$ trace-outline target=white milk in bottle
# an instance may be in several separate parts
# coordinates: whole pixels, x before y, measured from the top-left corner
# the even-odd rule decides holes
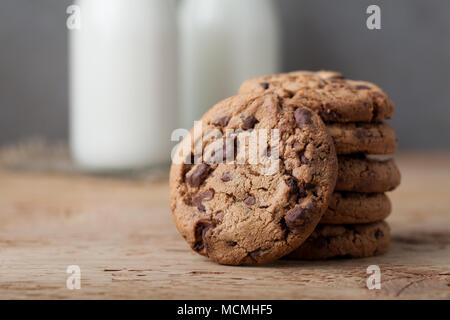
[[[176,124],[176,9],[174,0],[80,0],[75,3],[79,8],[80,29],[70,30],[70,102],[71,106],[70,119],[71,128],[70,133],[71,150],[75,163],[82,168],[95,171],[109,171],[133,169],[164,164],[170,162],[170,135]]]
[[[271,0],[182,0],[179,15],[179,43],[180,93],[179,102],[182,126],[188,129],[193,126],[193,121],[199,119],[204,112],[220,100],[236,94],[241,83],[249,77],[279,72],[280,27],[275,5]]]

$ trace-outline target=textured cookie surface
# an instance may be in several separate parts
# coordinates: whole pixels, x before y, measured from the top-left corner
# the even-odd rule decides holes
[[[358,258],[375,256],[386,253],[390,246],[390,229],[387,223],[383,221],[374,223],[358,225],[319,225],[310,237],[296,250],[290,254],[287,258],[295,259],[318,260],[336,258]]]
[[[371,122],[391,118],[394,110],[394,106],[391,100],[382,89],[370,82],[349,80],[344,78],[342,74],[336,72],[326,71],[311,72],[307,71],[296,71],[288,73],[265,76],[253,78],[246,81],[241,85],[240,93],[261,93],[269,91],[276,92],[289,103],[308,107],[319,114],[325,122]]]
[[[397,138],[394,129],[387,123],[380,122],[371,124],[367,123],[339,123],[327,124],[327,128],[334,141],[337,154],[343,155],[359,153],[372,154],[378,154],[382,155],[395,153],[397,146]]]
[[[340,191],[349,191],[369,193],[378,192],[385,192],[394,190],[400,183],[401,177],[400,172],[393,159],[383,160],[372,159],[364,156],[338,156],[338,165],[339,169],[338,173],[338,177],[335,190]]]
[[[388,197],[383,193],[363,193],[341,192],[334,192],[330,200],[328,209],[324,214],[320,222],[322,224],[360,224],[381,221],[388,217],[391,212],[391,203]]]
[[[312,232],[322,216],[334,188],[337,175],[337,160],[333,143],[320,117],[306,108],[283,104],[281,99],[275,94],[255,95],[250,94],[231,97],[217,104],[203,116],[201,124],[204,138],[200,140],[193,134],[187,136],[179,146],[176,156],[186,160],[195,160],[198,150],[203,151],[203,159],[192,164],[173,161],[170,174],[170,205],[177,228],[193,250],[219,263],[232,265],[266,263],[284,256],[299,246]],[[256,149],[263,149],[261,161],[254,162],[255,151],[246,136],[256,133],[260,136],[268,128],[270,137]],[[181,152],[193,144],[195,153]],[[271,138],[277,136],[277,131],[280,138],[278,144]],[[249,156],[241,156],[246,149]]]

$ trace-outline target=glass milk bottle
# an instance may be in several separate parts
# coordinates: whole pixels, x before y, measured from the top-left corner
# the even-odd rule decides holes
[[[135,169],[169,163],[171,146],[170,137],[171,132],[176,126],[176,9],[174,0],[78,0],[75,6],[79,12],[80,26],[70,31],[70,139],[73,158],[77,165],[85,169],[95,171],[109,171]]]
[[[236,94],[241,82],[250,77],[279,72],[279,50],[280,44],[278,15],[274,3],[270,0],[182,0],[179,15],[179,40],[180,96],[181,121],[184,128],[192,128],[194,120],[199,119],[202,114],[220,100]]]

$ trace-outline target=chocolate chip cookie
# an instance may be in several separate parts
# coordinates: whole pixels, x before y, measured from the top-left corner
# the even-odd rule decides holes
[[[364,156],[338,156],[338,165],[339,169],[338,173],[338,177],[335,190],[340,191],[349,191],[369,193],[378,192],[385,192],[394,190],[400,183],[401,177],[400,172],[395,163],[394,159],[382,160],[368,158]]]
[[[383,193],[363,193],[341,192],[334,192],[330,200],[329,205],[320,222],[322,224],[360,224],[381,221],[388,217],[391,212],[391,203],[388,197]]]
[[[288,73],[264,76],[253,78],[246,81],[241,85],[239,93],[253,93],[276,92],[288,103],[296,105],[308,107],[319,114],[325,122],[369,122],[378,121],[391,118],[394,110],[394,104],[384,91],[374,84],[369,82],[349,80],[339,73],[330,71],[320,71],[316,72],[302,71],[296,71]]]
[[[333,142],[319,116],[307,108],[285,103],[278,95],[269,93],[262,95],[240,95],[229,98],[217,104],[202,117],[201,121],[182,142],[175,153],[170,174],[170,205],[177,228],[193,250],[219,263],[233,265],[268,263],[282,257],[298,247],[311,234],[323,215],[334,188],[337,175],[337,160]],[[252,143],[253,134],[260,137],[253,140],[261,142],[257,147]],[[202,132],[201,139],[194,133],[201,128]]]
[[[375,256],[386,253],[390,246],[390,229],[387,223],[383,221],[374,223],[357,225],[319,225],[309,238],[296,250],[287,256],[287,258],[294,259],[319,260],[334,258],[358,258]]]
[[[378,154],[382,155],[395,153],[397,146],[397,138],[394,129],[389,124],[382,122],[378,123],[332,123],[327,124],[327,128],[334,141],[337,154],[342,155],[359,153],[372,154]]]

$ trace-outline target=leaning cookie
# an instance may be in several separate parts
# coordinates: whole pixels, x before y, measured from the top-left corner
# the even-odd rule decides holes
[[[200,126],[203,132],[202,139],[188,134],[177,150],[170,172],[170,205],[177,228],[193,250],[219,263],[233,265],[269,263],[296,249],[312,233],[326,209],[337,179],[337,159],[333,143],[320,117],[306,108],[287,105],[275,94],[261,95],[241,95],[229,98],[217,104],[202,117]],[[253,133],[260,137],[257,149],[251,143]],[[190,160],[198,159],[198,152],[204,153],[201,161],[191,164]],[[256,151],[264,149],[262,157],[257,162]]]
[[[395,153],[397,146],[397,138],[394,129],[386,123],[381,122],[372,124],[366,123],[337,123],[327,124],[327,128],[335,143],[337,155],[360,154],[358,153],[373,154],[378,154],[382,155]]]
[[[391,203],[388,197],[383,193],[368,193],[334,192],[330,200],[329,205],[320,222],[322,224],[361,224],[381,221],[388,217],[391,212]]]
[[[385,192],[394,190],[395,188],[399,186],[401,178],[400,172],[395,163],[394,159],[382,160],[368,158],[364,156],[338,156],[338,165],[339,169],[338,173],[338,177],[335,190],[340,191],[349,191],[366,193]]]
[[[346,79],[342,74],[336,72],[326,71],[311,72],[307,71],[297,71],[288,73],[271,75],[258,77],[247,80],[241,85],[239,93],[254,93],[275,92],[279,94],[286,102],[307,107],[318,113],[325,122],[372,122],[391,118],[394,110],[394,104],[384,91],[374,84],[369,82]]]
[[[387,252],[390,246],[390,229],[387,223],[383,221],[369,224],[357,225],[322,225],[318,226],[311,236],[297,249],[286,257],[290,259],[319,260],[338,258],[358,258],[369,257],[383,254]]]

